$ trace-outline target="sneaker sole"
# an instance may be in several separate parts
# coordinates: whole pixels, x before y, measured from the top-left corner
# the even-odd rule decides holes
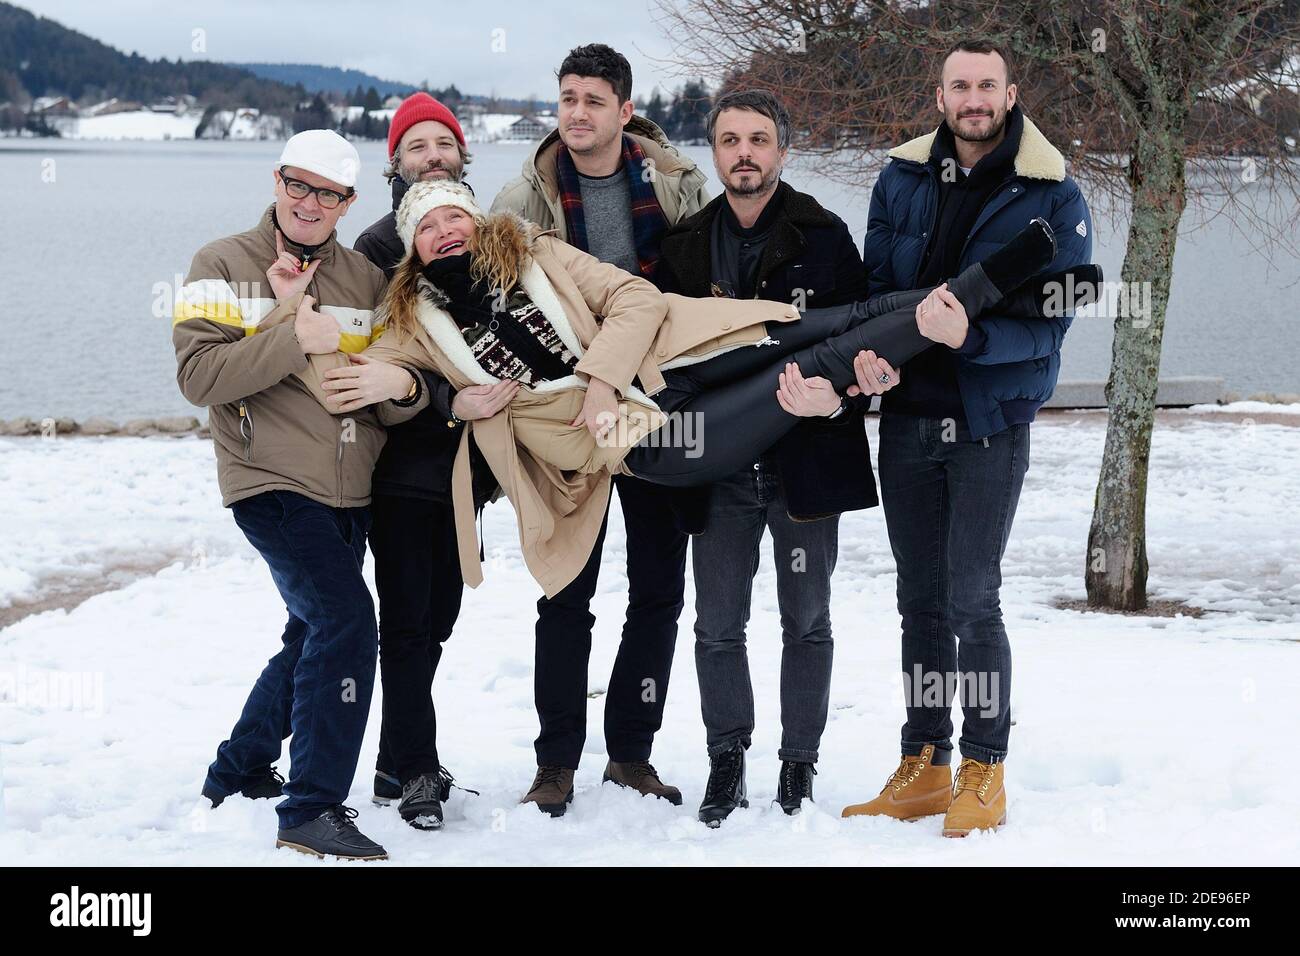
[[[306,846],[288,841],[277,839],[275,848],[287,848],[322,859],[329,857],[349,861],[370,861],[385,860],[389,858],[386,852],[379,854],[362,856],[358,855],[354,856],[337,854],[327,854]]]
[[[383,808],[392,805],[394,798],[384,797],[373,795],[371,801],[374,806]]]
[[[444,825],[444,821],[431,814],[416,814],[411,816],[403,815],[402,819],[412,827],[419,830],[428,831],[441,830]]]

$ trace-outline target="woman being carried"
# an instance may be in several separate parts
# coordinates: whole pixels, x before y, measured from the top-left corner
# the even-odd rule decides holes
[[[517,513],[525,562],[549,597],[563,588],[584,567],[603,520],[612,473],[629,473],[663,485],[711,483],[763,452],[799,421],[776,400],[779,376],[789,361],[841,391],[855,383],[854,356],[869,349],[896,367],[935,343],[921,335],[914,314],[930,289],[892,294],[867,303],[808,311],[761,300],[695,299],[658,292],[650,282],[610,266],[508,214],[485,217],[466,188],[430,181],[412,186],[398,211],[396,224],[409,254],[393,276],[385,302],[387,330],[357,366],[325,373],[330,410],[345,412],[391,396],[377,387],[380,363],[435,370],[459,390],[477,385],[491,388],[503,411],[468,423],[452,478],[464,581],[474,587],[482,580],[468,467],[471,435]],[[996,305],[1001,314],[1041,315],[1045,289],[1066,276],[1046,276],[1024,285],[1055,257],[1055,242],[1047,223],[1036,219],[1006,247],[946,283],[972,320]],[[690,417],[699,430],[694,441],[664,440],[665,412]],[[1094,266],[1072,270],[1075,288],[1099,278]]]

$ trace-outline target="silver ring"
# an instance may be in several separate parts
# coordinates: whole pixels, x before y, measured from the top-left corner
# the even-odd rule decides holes
[[[891,380],[891,376],[887,373],[879,375],[878,380],[880,384],[889,384]]]

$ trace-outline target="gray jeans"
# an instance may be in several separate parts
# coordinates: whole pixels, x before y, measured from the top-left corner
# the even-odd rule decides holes
[[[839,517],[797,523],[788,516],[785,496],[776,471],[765,461],[748,466],[714,485],[706,532],[691,539],[696,590],[695,656],[709,756],[723,752],[737,742],[748,749],[755,724],[753,694],[746,652],[746,627],[750,613],[753,578],[758,569],[763,528],[771,531],[777,576],[777,595],[782,629],[781,700],[782,737],[779,757],[784,760],[815,762],[827,718],[833,649],[830,615],[830,579],[836,563]]]

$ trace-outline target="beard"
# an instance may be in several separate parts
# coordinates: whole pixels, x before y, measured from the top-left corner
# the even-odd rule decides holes
[[[767,172],[755,167],[746,167],[745,172],[758,172],[757,182],[751,185],[735,185],[731,177],[735,173],[743,170],[734,170],[724,182],[725,189],[729,193],[737,196],[748,197],[763,195],[773,189],[780,175],[780,168],[775,168]]]
[[[447,179],[453,182],[460,181],[462,168],[459,164],[452,166],[441,160],[432,160],[413,167],[401,166],[398,172],[401,178],[409,187],[422,180],[424,174],[435,169],[441,169],[447,172]]]
[[[1009,110],[1004,108],[1000,113],[995,111],[992,117],[992,121],[986,131],[975,133],[965,133],[961,131],[959,119],[955,116],[951,116],[945,113],[945,120],[950,130],[956,138],[972,143],[985,142],[997,138],[1004,129]],[[969,118],[989,115],[983,113],[979,114],[968,114]]]

